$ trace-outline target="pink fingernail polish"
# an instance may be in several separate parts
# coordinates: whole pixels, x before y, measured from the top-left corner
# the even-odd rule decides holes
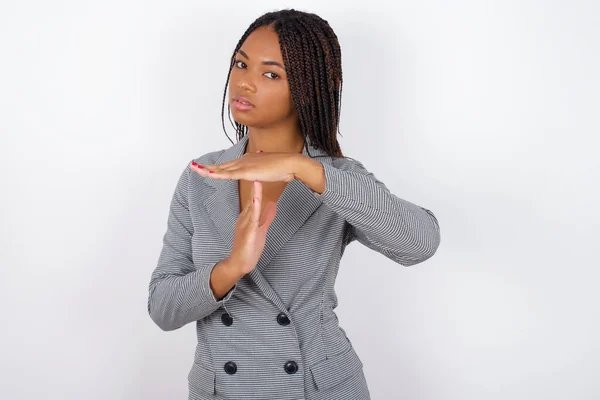
[[[209,170],[209,173],[213,173],[214,171],[213,170]]]
[[[197,166],[195,165],[199,165],[194,161],[192,161],[192,165]]]
[[[252,199],[253,203],[255,203],[255,198]]]
[[[197,166],[202,169],[205,167],[203,166],[198,164]]]

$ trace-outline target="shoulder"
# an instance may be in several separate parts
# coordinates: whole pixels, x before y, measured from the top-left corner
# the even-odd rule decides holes
[[[363,162],[351,157],[348,156],[344,157],[330,157],[323,160],[326,176],[330,177],[335,175],[339,176],[347,174],[353,175],[357,177],[372,179],[379,183],[382,183],[374,173],[374,172],[367,168]]]
[[[332,157],[330,158],[332,166],[340,170],[360,173],[363,174],[368,174],[370,173],[365,166],[363,162],[348,156],[344,157]]]

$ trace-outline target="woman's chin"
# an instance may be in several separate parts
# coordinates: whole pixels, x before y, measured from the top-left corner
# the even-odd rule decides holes
[[[256,118],[253,118],[248,115],[247,112],[240,112],[232,110],[232,115],[234,120],[239,123],[248,126],[252,126],[250,125],[256,124]]]

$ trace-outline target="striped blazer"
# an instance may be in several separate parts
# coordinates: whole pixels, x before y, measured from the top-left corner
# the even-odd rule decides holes
[[[162,250],[149,282],[148,311],[153,321],[164,331],[172,331],[195,321],[197,339],[194,360],[188,375],[189,399],[200,400],[228,399],[233,400],[369,400],[370,396],[361,361],[336,316],[337,297],[334,286],[341,258],[347,245],[355,240],[403,266],[411,266],[426,260],[436,252],[440,242],[439,222],[431,211],[396,196],[358,161],[344,158],[318,157],[324,168],[327,189],[320,195],[298,180],[289,181],[279,199],[277,213],[267,233],[266,243],[260,259],[254,270],[247,274],[221,299],[217,300],[210,287],[210,274],[215,264],[228,256],[232,248],[235,224],[239,214],[239,198],[238,181],[205,178],[191,170],[188,163],[179,177],[170,206]],[[229,148],[207,153],[194,160],[201,164],[218,164],[242,157],[249,139],[245,137]],[[324,151],[311,147],[310,156],[327,155]]]

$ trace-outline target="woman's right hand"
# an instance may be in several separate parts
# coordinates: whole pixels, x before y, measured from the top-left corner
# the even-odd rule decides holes
[[[268,229],[275,216],[276,212],[277,204],[271,201],[266,206],[264,214],[261,216],[262,194],[262,183],[254,180],[249,200],[237,219],[235,229],[232,250],[229,258],[233,265],[244,275],[252,271],[258,262],[264,248]]]

